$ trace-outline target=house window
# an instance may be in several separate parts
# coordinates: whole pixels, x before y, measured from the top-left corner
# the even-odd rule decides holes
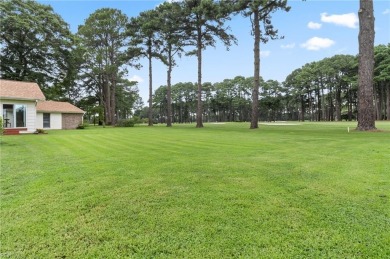
[[[43,113],[43,128],[50,128],[50,113]]]

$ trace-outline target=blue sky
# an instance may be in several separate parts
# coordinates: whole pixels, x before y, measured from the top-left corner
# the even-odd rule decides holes
[[[308,0],[304,2],[300,0],[290,0],[291,11],[287,13],[279,11],[273,14],[273,25],[279,30],[279,34],[284,36],[283,40],[270,41],[266,44],[261,44],[261,76],[266,80],[272,79],[282,82],[289,73],[305,64],[338,54],[349,54],[356,55],[358,51],[358,18],[359,0],[344,0],[340,1],[332,0]],[[214,48],[210,47],[203,52],[203,82],[217,82],[240,75],[248,77],[253,75],[253,38],[250,32],[250,20],[239,15],[234,17],[227,23],[238,40],[238,45],[231,46],[229,52],[221,43]],[[88,1],[66,0],[38,0],[44,4],[50,4],[56,13],[60,14],[69,25],[72,31],[76,32],[79,25],[83,24],[86,18],[97,9],[107,7],[120,9],[130,17],[136,16],[143,11],[152,9],[162,2],[161,0],[123,0],[119,1],[111,0]],[[388,44],[390,40],[390,0],[375,0],[374,5],[376,34],[375,39],[375,44]],[[173,69],[172,83],[183,82],[197,82],[197,62],[195,56],[183,57],[177,60],[178,66]],[[138,86],[141,96],[146,104],[148,97],[148,69],[146,60],[140,60],[143,67],[139,70],[130,69],[128,78],[139,80]],[[166,67],[157,60],[153,62],[153,88],[157,89],[160,85],[166,85]]]

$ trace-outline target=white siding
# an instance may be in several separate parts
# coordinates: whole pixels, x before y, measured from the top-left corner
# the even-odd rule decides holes
[[[50,127],[51,125],[50,129],[62,129],[62,114],[60,113],[51,113],[50,116]]]
[[[54,129],[62,129],[62,114],[60,113],[50,113],[50,128],[44,128],[43,125],[43,114],[44,113],[40,112],[38,114],[37,112],[36,128],[41,129],[47,130]]]
[[[34,132],[36,129],[35,125],[36,117],[36,109],[35,102],[32,102],[28,104],[27,103],[26,121],[27,131],[32,132]]]
[[[43,113],[38,112],[36,118],[36,129],[43,129]]]
[[[21,104],[26,105],[26,127],[28,132],[34,132],[36,129],[36,105],[35,101],[29,101],[11,100],[4,99],[0,100],[0,116],[4,115],[3,114],[3,104]]]

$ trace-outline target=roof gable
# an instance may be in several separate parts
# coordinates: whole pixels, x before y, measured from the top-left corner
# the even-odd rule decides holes
[[[32,82],[28,82],[16,81],[0,79],[0,98],[3,99],[29,100],[45,100],[45,97],[43,93],[37,83]]]
[[[47,101],[40,101],[42,102],[38,102],[36,108],[38,113],[39,112],[45,112],[64,113],[79,113],[83,114],[85,112],[84,111],[77,107],[67,102]]]

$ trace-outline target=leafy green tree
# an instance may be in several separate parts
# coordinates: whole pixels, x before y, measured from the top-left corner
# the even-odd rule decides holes
[[[57,14],[53,10],[50,6],[41,4],[31,0],[9,0],[0,2],[0,43],[1,47],[0,54],[0,64],[1,78],[7,79],[38,82],[48,99],[57,99],[62,97],[61,92],[57,87],[68,87],[71,83],[68,79],[71,63],[71,55],[73,44],[73,37],[66,22]]]
[[[161,86],[155,90],[153,98],[154,102],[153,108],[155,112],[157,115],[155,119],[160,123],[166,123],[168,115],[167,112],[167,86]]]
[[[357,66],[355,57],[351,55],[335,55],[327,60],[327,65],[332,68],[333,78],[335,111],[335,121],[341,121],[341,117],[342,109],[343,99],[346,95],[346,91],[350,88],[348,88],[351,81],[350,75],[355,72],[354,69]]]
[[[133,17],[128,25],[128,33],[132,39],[132,45],[138,46],[139,55],[142,56],[147,57],[148,61],[149,77],[149,100],[148,125],[153,127],[153,72],[152,59],[157,58],[164,62],[166,62],[164,58],[161,54],[161,42],[158,37],[157,33],[160,29],[161,24],[160,24],[158,19],[159,13],[155,10],[148,10],[140,13],[138,17]]]
[[[231,79],[225,79],[221,82],[218,82],[214,84],[215,92],[215,98],[217,106],[218,116],[219,117],[218,121],[232,121],[232,117],[234,117],[233,101],[234,97],[234,87],[233,83]]]
[[[385,113],[385,117],[390,121],[390,44],[386,45],[379,45],[374,48],[375,65],[374,68],[374,81],[376,85],[377,95],[378,93],[378,97],[377,106],[378,104],[377,111],[378,115],[382,114],[382,106],[386,106]],[[378,116],[378,119],[384,118],[381,116]],[[381,104],[384,103],[384,105]]]
[[[296,115],[295,110],[295,106],[294,97],[291,92],[291,88],[287,87],[287,86],[284,81],[281,83],[282,101],[282,109],[281,120],[291,121],[294,120],[298,120],[298,118]]]
[[[72,50],[69,54],[67,60],[67,65],[66,63],[67,68],[65,76],[62,81],[58,81],[57,87],[53,89],[57,91],[55,94],[60,97],[58,99],[62,101],[66,101],[75,104],[81,99],[86,96],[83,94],[85,94],[80,86],[80,75],[79,73],[82,68],[84,61],[83,56],[84,52],[82,48],[80,48],[79,39],[75,34],[74,37],[74,46]]]
[[[140,109],[135,110],[134,115],[135,116],[139,117],[143,122],[148,122],[148,114],[149,108],[145,106],[146,107],[140,107]]]
[[[234,102],[234,106],[238,115],[238,119],[237,117],[236,120],[241,121],[249,121],[250,119],[251,101],[251,92],[253,79],[249,77],[250,78],[246,78],[242,76],[237,76],[233,79],[233,83],[235,90],[236,95],[233,101]]]
[[[250,91],[253,79],[240,76],[236,76],[235,78],[231,79],[225,79],[221,82],[214,83],[213,88],[214,94],[211,98],[211,104],[212,110],[216,118],[216,121],[248,121],[250,117]]]
[[[172,98],[175,103],[174,104],[176,111],[174,116],[176,121],[180,123],[187,123],[192,122],[192,114],[196,113],[197,88],[196,84],[189,82],[180,82],[172,86]]]
[[[236,10],[241,11],[244,16],[250,18],[252,25],[252,34],[254,37],[254,78],[252,94],[252,115],[250,128],[253,129],[258,128],[258,121],[259,113],[258,109],[260,80],[260,41],[266,43],[270,39],[278,39],[278,31],[273,26],[271,21],[272,17],[271,14],[279,9],[286,11],[290,11],[290,7],[287,4],[287,0],[236,0]],[[261,30],[261,22],[263,26],[263,30]]]
[[[262,89],[263,89],[260,100],[259,104],[265,108],[263,114],[264,112],[264,118],[268,121],[275,121],[279,118],[281,117],[280,113],[282,101],[282,90],[281,85],[278,81],[274,80],[268,80],[261,85],[263,85]],[[261,110],[260,113],[261,115]]]
[[[311,120],[340,120],[343,118],[351,120],[355,111],[353,107],[356,102],[356,86],[357,60],[355,56],[349,55],[336,55],[319,61],[306,64],[299,69],[293,71],[286,79],[284,84],[289,90],[288,92],[294,96],[297,103],[300,102],[299,108],[300,116],[300,120],[307,118]],[[346,107],[348,111],[348,115],[342,114]]]
[[[140,116],[144,108],[144,104],[141,95],[140,97],[138,93],[136,94],[139,96],[137,96],[133,105],[133,115],[138,117],[142,119],[144,119],[140,117],[142,116]]]
[[[117,82],[116,93],[116,112],[118,119],[129,119],[133,113],[133,108],[139,98],[138,89],[136,85],[137,83],[138,82],[126,80],[121,80]]]
[[[224,45],[228,47],[228,46],[237,41],[233,35],[227,33],[228,29],[224,24],[228,19],[231,11],[223,1],[203,0],[184,0],[182,3],[185,20],[184,24],[187,37],[186,45],[195,47],[195,50],[188,52],[187,55],[196,55],[197,57],[198,76],[197,85],[198,86],[197,95],[196,127],[200,128],[203,127],[203,121],[202,117],[203,113],[202,98],[202,51],[208,46],[215,46],[217,39],[221,40]]]
[[[183,12],[182,5],[176,2],[168,3],[170,2],[165,2],[156,8],[158,15],[156,18],[159,25],[158,36],[161,43],[161,52],[167,66],[167,117],[166,122],[168,127],[172,127],[172,105],[171,82],[172,70],[176,63],[174,58],[177,54],[180,57],[183,50],[185,38],[183,27],[182,25],[183,21]]]
[[[253,78],[246,78],[238,76],[233,79],[226,79],[221,82],[214,83],[206,82],[202,84],[202,98],[204,101],[204,119],[208,121],[248,121],[250,117],[250,107],[251,101],[250,90],[252,86]],[[184,123],[193,122],[195,118],[197,103],[197,84],[188,82],[186,83],[178,83],[172,86],[172,102],[173,118],[175,122]],[[155,92],[153,98],[154,100],[153,105],[154,111],[158,116],[158,122],[166,122],[167,116],[167,86],[160,86]]]
[[[293,71],[286,77],[285,84],[287,87],[291,89],[290,92],[294,99],[296,104],[296,112],[298,119],[298,120],[303,121],[305,120],[306,106],[306,94],[303,86],[301,73],[302,73],[303,68],[298,68]]]
[[[117,84],[122,81],[126,74],[126,65],[131,65],[133,58],[125,48],[128,47],[129,41],[126,31],[126,26],[128,22],[127,16],[117,9],[105,8],[96,11],[87,18],[84,25],[79,26],[78,34],[81,39],[81,44],[84,51],[84,66],[83,75],[90,87],[94,88],[102,103],[104,108],[104,118],[106,124],[115,124],[117,119],[116,116],[116,102]]]
[[[204,115],[203,120],[209,122],[212,118],[211,106],[211,102],[213,94],[214,88],[213,84],[210,82],[205,82],[203,83],[202,84],[202,98]]]
[[[375,118],[373,102],[373,80],[374,58],[374,40],[375,34],[374,23],[373,0],[360,0],[360,8],[358,12],[359,18],[359,59],[358,82],[358,122],[357,129],[363,131],[376,129],[375,124]]]

